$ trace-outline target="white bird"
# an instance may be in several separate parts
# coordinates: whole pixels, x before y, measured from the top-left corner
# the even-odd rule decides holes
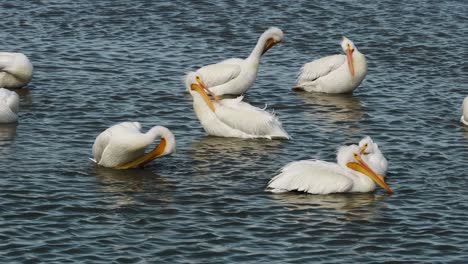
[[[305,90],[309,92],[338,93],[350,93],[359,86],[359,85],[365,77],[367,70],[367,66],[365,56],[357,50],[353,42],[344,37],[341,43],[341,46],[346,55],[334,55],[321,58],[305,64],[302,66],[296,85],[293,89]]]
[[[468,125],[468,96],[466,97],[465,98],[463,102],[462,109],[462,111],[461,122],[466,125]]]
[[[200,77],[196,75],[195,80],[190,81],[190,93],[193,98],[193,105],[196,115],[204,129],[210,135],[224,137],[251,138],[264,138],[271,139],[278,138],[289,139],[289,137],[282,127],[281,122],[273,114],[242,101],[243,97],[240,96],[234,99],[224,99],[220,101],[216,96],[213,96],[216,101],[212,102],[206,92],[210,93],[210,91],[204,84]]]
[[[172,154],[175,150],[176,143],[175,138],[170,130],[162,126],[155,126],[145,133],[141,133],[141,126],[139,122],[122,122],[111,127],[99,134],[94,143],[92,150],[95,163],[102,166],[117,169],[126,169],[136,167],[141,167],[155,159],[163,156]],[[159,136],[161,142],[151,151],[145,154],[145,149],[151,145]]]
[[[19,104],[19,97],[17,93],[3,88],[0,88],[0,123],[12,123],[17,122],[18,118]]]
[[[362,158],[377,174],[381,176],[385,176],[388,168],[388,162],[379,148],[377,143],[375,143],[370,136],[365,136],[359,143],[360,153]]]
[[[32,77],[33,67],[31,63],[28,58],[24,54],[20,53],[0,52],[0,87],[5,88],[13,89],[22,87],[29,83]]]
[[[281,173],[273,178],[268,184],[267,191],[278,193],[292,191],[304,192],[314,194],[323,194],[353,192],[369,192],[374,191],[376,187],[376,183],[390,193],[394,192],[388,186],[361,158],[359,151],[359,147],[355,144],[350,146],[343,146],[338,149],[337,156],[337,163],[328,162],[317,160],[304,160],[290,163],[281,169]]]
[[[187,80],[193,79],[193,74],[199,75],[213,94],[217,95],[222,95],[226,94],[235,95],[240,95],[250,88],[256,78],[258,71],[261,56],[269,49],[276,44],[282,41],[283,37],[283,32],[278,27],[271,27],[262,34],[252,52],[246,59],[234,58],[228,59],[216,64],[207,65],[200,68],[195,72],[189,72],[185,78],[187,84]],[[190,85],[186,87],[189,92],[190,90]]]

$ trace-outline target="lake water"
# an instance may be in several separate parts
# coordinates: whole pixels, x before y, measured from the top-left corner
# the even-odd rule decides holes
[[[109,1],[20,0],[0,2],[1,50],[24,52],[36,67],[29,88],[21,90],[19,125],[0,126],[0,254],[2,262],[55,263],[262,263],[465,262],[468,258],[468,129],[459,122],[462,100],[468,93],[468,47],[468,5],[463,1],[342,1],[338,2],[324,1]],[[190,96],[184,93],[183,76],[185,72],[227,58],[248,56],[262,32],[270,26],[278,26],[286,33],[283,43],[272,48],[263,56],[257,80],[244,99],[256,106],[273,108],[292,139],[287,141],[226,139],[207,136],[195,116]],[[389,161],[388,185],[396,192],[390,196],[380,189],[370,194],[310,195],[294,193],[281,195],[264,192],[267,183],[287,162],[313,158],[334,162],[336,147],[357,142],[365,135],[372,135]],[[177,140],[177,153],[160,159],[143,169],[120,171],[98,168],[88,159],[95,137],[106,128],[120,121],[140,121],[146,130],[155,125],[163,125],[172,130]],[[351,39],[368,60],[368,75],[353,95],[331,96],[295,92],[290,89],[302,64],[323,56],[341,53],[340,42],[343,35]]]

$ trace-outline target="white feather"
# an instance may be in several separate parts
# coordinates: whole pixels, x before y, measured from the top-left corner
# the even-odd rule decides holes
[[[260,137],[265,136],[271,138],[290,138],[283,129],[280,121],[271,113],[242,101],[243,97],[241,96],[235,99],[226,99],[222,100],[221,104],[215,104],[216,108],[215,112],[220,121],[232,128],[239,130],[247,134]]]
[[[366,175],[347,167],[348,162],[356,162],[354,155],[359,153],[359,148],[356,144],[349,146],[344,146],[339,148],[337,154],[337,163],[328,162],[317,160],[306,160],[289,163],[281,169],[281,173],[274,177],[268,184],[266,190],[275,193],[294,191],[306,192],[313,194],[323,194],[347,192],[369,192],[375,190],[376,186],[373,180]]]
[[[354,67],[354,78],[351,74],[348,65],[348,60],[346,56],[342,55],[337,55],[329,56],[307,63],[301,68],[295,89],[299,89],[311,92],[336,93],[349,93],[356,89],[365,77],[367,70],[367,66],[365,56],[359,52],[352,42],[348,38],[343,38],[342,45],[343,50],[345,51],[348,44],[354,49],[352,56],[352,60]]]
[[[94,160],[97,164],[106,167],[115,167],[130,162],[143,155],[145,151],[158,137],[165,138],[167,143],[163,155],[171,154],[175,149],[175,139],[172,133],[167,128],[159,126],[155,126],[146,133],[141,133],[141,125],[137,122],[125,122],[114,125],[102,132],[96,139],[92,149]]]
[[[17,122],[18,118],[19,104],[19,97],[17,93],[3,88],[0,88],[0,123],[12,123]]]
[[[7,88],[20,88],[24,86],[29,83],[32,77],[33,67],[30,61],[24,54],[20,53],[0,52],[0,87]]]
[[[346,63],[346,56],[342,55],[334,55],[321,58],[305,64],[302,67],[298,79],[298,83],[310,82],[314,81],[319,78],[327,75]]]
[[[468,126],[468,95],[464,100],[462,106],[462,111],[461,122],[466,125]]]
[[[219,63],[209,65],[202,67],[195,72],[190,72],[186,77],[186,81],[185,81],[187,90],[190,90],[187,79],[191,79],[190,74],[199,74],[206,85],[216,95],[225,95],[223,94],[239,95],[248,90],[252,85],[256,78],[258,71],[261,56],[262,56],[266,44],[269,39],[274,39],[276,44],[281,41],[283,37],[283,33],[279,28],[273,27],[265,31],[260,37],[255,47],[249,56],[245,59],[234,58],[225,60]]]
[[[333,163],[317,160],[304,160],[302,161],[292,162],[282,168],[281,173],[273,178],[269,183],[268,186],[271,192],[279,193],[281,192],[296,191],[305,192],[313,194],[324,194],[346,192],[352,188],[353,182],[351,179],[346,176],[346,171],[335,163]]]
[[[363,147],[365,143],[366,144],[368,145],[365,152],[363,153],[362,158],[376,173],[382,176],[385,176],[388,169],[388,162],[379,148],[378,144],[373,141],[371,137],[367,136],[366,135],[359,143],[359,147]]]

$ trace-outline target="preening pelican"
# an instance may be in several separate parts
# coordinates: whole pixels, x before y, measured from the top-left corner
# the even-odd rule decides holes
[[[465,98],[463,102],[462,109],[462,111],[461,122],[466,125],[468,125],[468,96],[466,97]]]
[[[369,192],[374,191],[376,187],[376,183],[383,188],[389,193],[393,192],[383,180],[383,179],[374,172],[362,159],[360,153],[360,148],[355,144],[350,146],[343,146],[338,149],[337,156],[337,163],[328,162],[317,160],[305,160],[290,163],[283,167],[280,174],[274,177],[269,183],[267,187],[267,191],[278,193],[292,191],[296,191],[305,192],[313,194],[323,194],[353,192]]]
[[[367,70],[367,66],[365,56],[357,50],[353,42],[344,37],[341,43],[341,46],[346,55],[335,55],[329,56],[304,64],[300,72],[297,83],[294,89],[304,90],[310,92],[337,93],[350,93],[355,90],[365,77]]]
[[[362,158],[377,174],[381,176],[385,176],[388,168],[388,162],[379,148],[377,143],[375,143],[370,136],[365,136],[359,143],[360,153]]]
[[[122,122],[111,127],[99,134],[94,143],[92,150],[95,163],[102,166],[117,169],[125,169],[144,166],[146,164],[159,157],[172,154],[175,150],[176,145],[174,136],[169,129],[161,126],[155,126],[146,133],[141,133],[141,126],[139,122]],[[151,145],[159,136],[161,142],[151,151],[145,154],[145,149]]]
[[[240,95],[250,88],[256,78],[259,66],[261,56],[269,49],[283,39],[283,32],[278,27],[271,27],[262,34],[253,50],[247,59],[234,58],[228,59],[216,64],[207,65],[200,68],[195,72],[189,72],[186,77],[186,83],[192,79],[192,74],[196,73],[198,75],[202,78],[204,82],[213,94],[218,95],[230,94],[233,95]],[[186,87],[189,92],[190,90],[190,85]]]
[[[240,96],[234,99],[227,99],[219,100],[214,94],[215,102],[211,101],[207,93],[211,91],[206,87],[201,79],[199,75],[194,74],[194,80],[186,80],[190,85],[190,93],[193,98],[193,105],[196,115],[204,129],[208,134],[221,137],[256,138],[268,138],[266,139],[280,138],[289,139],[289,137],[282,127],[281,123],[273,114],[242,101],[243,97]]]
[[[12,123],[17,122],[18,118],[19,102],[19,97],[17,93],[3,88],[0,88],[0,123]]]
[[[13,89],[22,87],[29,83],[32,77],[33,67],[30,61],[24,54],[20,53],[0,52],[0,87]]]

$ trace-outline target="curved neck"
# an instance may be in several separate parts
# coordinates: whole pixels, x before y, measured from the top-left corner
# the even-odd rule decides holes
[[[248,60],[256,61],[259,62],[265,47],[267,40],[267,38],[263,33],[258,40],[256,45],[255,47],[252,51],[247,59]]]

